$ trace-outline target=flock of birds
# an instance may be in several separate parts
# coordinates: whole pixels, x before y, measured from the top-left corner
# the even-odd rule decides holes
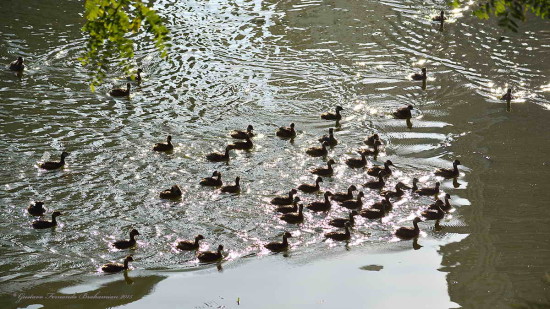
[[[345,229],[344,231],[326,233],[324,237],[337,241],[348,241],[351,237],[351,228],[355,223],[354,217],[358,215],[368,219],[380,219],[386,216],[393,208],[392,200],[399,200],[408,189],[413,195],[434,196],[436,201],[420,213],[427,220],[441,220],[452,208],[449,194],[445,194],[445,201],[439,200],[440,183],[436,182],[435,187],[417,188],[418,178],[413,178],[411,188],[400,181],[395,186],[395,190],[384,190],[387,180],[392,174],[391,166],[395,165],[388,159],[383,166],[374,166],[367,169],[366,174],[377,178],[362,185],[364,189],[378,190],[383,199],[363,209],[364,192],[359,191],[356,197],[352,194],[359,189],[354,185],[349,186],[346,192],[324,192],[324,200],[312,202],[305,206],[309,210],[315,212],[326,212],[331,209],[333,201],[350,210],[348,217],[332,219],[328,223],[332,226]],[[304,183],[290,190],[287,195],[274,197],[270,202],[276,206],[275,211],[281,214],[279,218],[290,224],[300,224],[304,221],[304,206],[297,195],[298,191],[305,193],[315,193],[320,191],[320,185],[323,181],[322,177],[331,177],[334,171],[332,166],[336,161],[329,159],[326,167],[313,168],[309,171],[318,176],[314,184]],[[230,131],[230,136],[238,141],[226,146],[224,152],[214,152],[206,155],[207,160],[213,162],[230,161],[230,150],[251,150],[254,146],[253,139],[255,135],[253,126],[249,125],[245,130]],[[351,168],[367,168],[367,157],[377,156],[383,143],[378,134],[374,134],[363,140],[367,147],[358,150],[359,157],[345,160],[346,165]],[[51,216],[51,222],[42,218],[46,211],[43,201],[35,201],[27,209],[29,215],[41,217],[32,223],[32,227],[36,229],[54,228],[57,224],[57,217],[63,214],[55,210]],[[220,192],[233,193],[240,193],[240,177],[235,178],[235,184],[223,185],[220,172],[214,171],[211,177],[206,177],[199,181],[200,185],[220,188]],[[326,157],[330,148],[339,144],[334,135],[334,130],[330,128],[328,134],[319,138],[320,146],[308,148],[305,153],[314,157]],[[402,239],[412,239],[418,237],[420,232],[418,225],[422,220],[419,216],[412,220],[413,227],[399,227],[393,234]],[[197,257],[200,262],[215,262],[223,259],[223,245],[219,245],[216,251],[199,251]],[[288,250],[290,246],[288,239],[293,235],[285,230],[281,242],[271,242],[264,245],[265,248],[274,252],[280,252]],[[128,263],[134,260],[129,254],[122,263],[107,263],[100,268],[104,272],[113,273],[129,269]],[[136,236],[141,234],[135,229],[131,229],[128,240],[115,241],[112,246],[118,249],[129,249],[136,246]],[[435,170],[434,176],[456,179],[460,174],[458,167],[460,160],[454,160],[452,168]],[[199,250],[199,242],[205,238],[198,234],[193,240],[179,241],[175,246],[180,250]],[[59,161],[38,163],[38,168],[46,170],[56,170],[62,168],[69,153],[63,151]],[[181,199],[182,191],[177,184],[159,193],[159,197],[165,199]],[[276,132],[276,136],[285,139],[293,139],[296,135],[295,123],[291,123],[289,127],[280,127]],[[396,110],[392,114],[395,118],[411,120],[413,105],[407,105]],[[172,137],[168,136],[166,142],[155,144],[152,149],[158,152],[169,152],[173,150]],[[334,113],[328,112],[321,114],[321,119],[340,121],[343,107],[337,106]],[[126,89],[112,89],[109,94],[114,97],[130,96],[131,83],[127,83]],[[22,72],[25,68],[23,58],[19,57],[9,65],[9,70]],[[427,81],[427,68],[422,68],[420,73],[412,74],[411,79],[419,81]],[[500,98],[509,102],[512,98],[511,88]],[[142,69],[137,69],[137,75],[129,79],[141,82]],[[443,11],[432,20],[443,22],[446,18]]]

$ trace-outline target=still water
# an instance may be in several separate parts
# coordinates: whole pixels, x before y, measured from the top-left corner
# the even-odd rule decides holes
[[[0,16],[0,61],[7,64],[21,54],[29,67],[20,77],[4,69],[0,79],[0,162],[1,256],[0,262],[2,302],[10,307],[44,303],[48,300],[17,302],[13,293],[73,295],[86,292],[133,297],[102,302],[101,306],[149,307],[161,303],[189,308],[216,306],[255,308],[365,306],[376,308],[384,306],[498,308],[531,302],[548,305],[550,264],[549,215],[550,138],[549,23],[534,20],[522,26],[519,34],[504,33],[493,22],[481,22],[470,16],[470,9],[450,11],[443,1],[154,1],[172,32],[169,60],[162,60],[144,35],[137,37],[136,67],[144,68],[144,79],[127,99],[110,98],[107,91],[125,84],[123,74],[114,64],[107,83],[90,93],[85,69],[75,60],[85,43],[80,32],[83,7],[74,1],[3,1]],[[370,165],[390,160],[397,164],[386,188],[390,189],[400,180],[410,185],[413,177],[419,178],[421,187],[440,181],[455,208],[435,229],[433,222],[421,223],[420,245],[394,240],[392,230],[411,221],[432,199],[405,196],[382,222],[359,218],[348,246],[324,240],[323,233],[335,230],[327,224],[328,219],[347,216],[348,210],[335,205],[327,215],[305,211],[305,224],[295,227],[279,220],[268,200],[316,177],[307,171],[326,162],[304,154],[332,126],[339,144],[328,152],[336,162],[335,175],[321,182],[322,190],[338,191],[375,179],[344,164],[346,158],[355,156],[365,137],[378,131],[386,148]],[[109,243],[126,237],[131,228],[139,229],[138,248],[133,251],[135,261],[127,277],[102,275],[96,271],[104,262],[122,259],[129,252],[113,249]],[[245,128],[252,123],[257,134],[253,151],[232,151],[230,163],[209,163],[203,156],[230,143],[229,130]],[[192,253],[180,252],[173,246],[178,239],[189,239],[200,233],[206,237],[200,249],[211,250],[223,243],[227,255],[220,267],[199,264]],[[32,200],[43,200],[48,211],[59,210],[64,213],[56,230],[34,231],[25,209]],[[199,180],[219,170],[228,184],[240,175],[242,193],[235,196],[197,185]],[[285,230],[293,234],[289,256],[271,255],[261,247],[267,241],[278,240]],[[35,167],[38,161],[56,159],[63,149],[71,153],[62,171],[44,172]],[[433,177],[434,168],[450,167],[456,157],[464,164],[457,182]],[[391,111],[405,104],[414,104],[412,124],[391,118]],[[275,128],[295,122],[298,134],[292,142],[274,137]],[[159,200],[158,192],[178,183],[184,192],[181,201]],[[171,154],[152,153],[151,146],[171,134],[176,148]],[[340,123],[320,120],[321,112],[332,111],[337,104],[345,108]],[[426,90],[408,77],[425,65],[429,69]],[[498,98],[510,85],[515,90],[510,113]],[[442,28],[430,20],[441,9],[449,10],[449,21]],[[362,187],[366,206],[379,199],[377,192]],[[304,203],[322,199],[322,194],[299,194]]]

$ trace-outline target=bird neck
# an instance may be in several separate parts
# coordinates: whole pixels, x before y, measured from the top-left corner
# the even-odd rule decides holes
[[[345,234],[346,236],[350,236],[350,231],[348,226],[345,226]]]
[[[448,208],[449,207],[451,206],[448,198],[446,196],[445,199],[445,204]]]
[[[52,215],[52,223],[56,224],[57,222],[56,223],[56,218],[57,216]]]
[[[354,224],[354,215],[350,213],[349,218],[349,222],[352,224]]]
[[[415,221],[413,221],[414,230],[417,231],[419,230],[418,223]]]
[[[197,236],[195,239],[195,243],[194,241],[195,246],[197,246],[198,248],[199,243],[199,239]]]
[[[124,269],[128,269],[128,263],[129,263],[128,259],[125,259],[124,262]]]
[[[288,244],[287,236],[285,235],[284,234],[282,244],[285,246],[289,245]]]
[[[135,241],[135,236],[132,232],[130,235],[130,241],[133,242]]]

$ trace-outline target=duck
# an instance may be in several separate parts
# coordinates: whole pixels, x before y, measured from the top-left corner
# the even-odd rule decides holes
[[[253,146],[254,146],[250,136],[247,136],[245,142],[240,141],[233,143],[229,145],[232,149],[245,150],[249,150],[253,148]]]
[[[295,125],[294,123],[291,123],[289,127],[281,127],[276,131],[276,135],[279,137],[286,138],[293,138],[296,136]]]
[[[347,218],[336,218],[329,221],[329,225],[336,227],[345,227],[345,223],[349,223],[350,226],[353,226],[355,222],[354,220],[354,216],[358,215],[358,212],[354,210],[349,213],[349,217]]]
[[[173,185],[171,188],[160,192],[159,196],[163,199],[174,199],[178,198],[182,196],[182,192],[179,186],[177,185]]]
[[[325,212],[330,210],[331,208],[330,196],[333,194],[329,191],[324,192],[324,201],[315,201],[310,203],[306,208],[313,211],[320,211]]]
[[[355,199],[351,199],[341,202],[340,203],[341,206],[350,209],[361,209],[363,205],[362,198],[364,197],[364,193],[363,192],[359,192],[357,198]]]
[[[300,200],[300,198],[298,197],[294,197],[294,199],[292,203],[292,206],[286,206],[282,205],[276,208],[275,211],[281,213],[285,214],[288,213],[297,212],[298,210],[298,203]]]
[[[253,132],[254,129],[252,125],[248,125],[246,131],[240,130],[234,130],[230,132],[230,136],[235,139],[245,139],[248,137],[253,137],[255,134]]]
[[[360,153],[361,158],[350,158],[346,159],[345,164],[352,168],[361,168],[366,166],[367,162],[366,156],[364,153]]]
[[[108,273],[116,273],[128,269],[128,263],[134,261],[132,255],[130,255],[124,258],[123,264],[113,262],[104,264],[101,268],[102,271]]]
[[[65,158],[70,154],[67,152],[63,151],[61,154],[61,158],[59,162],[53,161],[49,161],[41,163],[40,162],[38,166],[42,169],[49,170],[53,170],[58,169],[64,166],[65,164]]]
[[[236,177],[235,181],[235,185],[229,185],[223,186],[220,188],[221,192],[230,193],[239,193],[241,189],[240,186],[240,177]]]
[[[395,191],[387,190],[389,191],[383,191],[379,194],[382,196],[392,198],[399,198],[403,196],[405,192],[401,188],[405,185],[401,182],[398,182],[395,186]]]
[[[422,188],[415,191],[418,195],[428,196],[432,196],[438,194],[439,192],[440,183],[436,181],[435,186],[436,187],[428,188]]]
[[[129,81],[134,81],[141,82],[142,79],[141,74],[144,71],[140,68],[138,68],[137,71],[136,75],[128,76],[127,79]]]
[[[337,145],[338,143],[334,136],[334,130],[333,128],[329,128],[329,134],[327,135],[325,135],[318,139],[318,140],[320,143],[327,142],[329,147],[330,146],[333,147]]]
[[[427,76],[426,75],[427,70],[425,67],[421,69],[421,73],[414,73],[411,77],[413,80],[420,81],[426,80]]]
[[[304,219],[303,212],[303,204],[300,204],[298,207],[298,212],[288,213],[286,213],[280,216],[280,219],[288,223],[302,223]]]
[[[291,233],[287,232],[286,231],[283,235],[283,241],[281,242],[271,242],[264,245],[265,248],[273,252],[277,252],[286,251],[289,247],[288,238],[292,237]]]
[[[385,212],[388,212],[392,210],[393,206],[388,195],[385,198],[380,201],[373,204],[370,208],[372,209],[376,209],[385,210]]]
[[[39,219],[33,222],[32,223],[32,227],[35,229],[42,229],[51,228],[57,226],[57,222],[56,219],[57,217],[62,215],[62,213],[58,211],[56,211],[52,213],[52,220],[50,221]]]
[[[167,142],[165,143],[156,143],[153,148],[154,151],[165,152],[172,151],[174,147],[172,143],[171,144],[172,137],[173,136],[169,135],[167,137]]]
[[[365,139],[364,142],[367,145],[372,147],[373,145],[374,147],[375,142],[380,140],[379,137],[379,135],[375,133]]]
[[[341,106],[336,106],[335,113],[327,112],[321,114],[321,118],[325,120],[340,120],[342,117],[340,113],[343,109]]]
[[[503,95],[500,99],[500,100],[509,101],[513,99],[512,93],[512,89],[510,88],[508,88],[507,91],[507,93]]]
[[[393,116],[398,119],[408,119],[412,118],[412,115],[411,110],[413,110],[414,109],[412,105],[410,104],[408,105],[400,108],[393,112]]]
[[[29,207],[27,209],[28,213],[32,215],[33,216],[42,216],[46,211],[47,210],[43,207],[44,203],[45,202],[40,201],[36,201],[32,203],[31,203]]]
[[[353,192],[357,190],[356,186],[354,185],[350,185],[347,190],[347,192],[338,192],[334,193],[331,197],[331,199],[335,201],[340,202],[351,199],[353,199]]]
[[[434,21],[438,21],[442,22],[448,19],[445,16],[445,14],[443,10],[440,13],[440,15],[435,16],[431,19]]]
[[[386,217],[386,212],[385,208],[380,209],[372,208],[368,208],[370,209],[365,209],[360,211],[359,214],[360,215],[363,217],[370,219],[379,219],[384,217],[385,215]]]
[[[337,232],[330,232],[325,234],[324,236],[327,238],[338,241],[345,241],[350,240],[351,236],[350,229],[350,223],[348,222],[344,225],[345,231],[345,233]]]
[[[120,240],[116,241],[111,245],[118,249],[127,249],[135,246],[136,244],[135,236],[140,235],[140,234],[136,229],[132,229],[130,232],[130,239],[128,240]]]
[[[225,151],[224,153],[216,152],[211,153],[207,155],[206,154],[206,159],[212,162],[216,162],[229,161],[230,155],[229,157],[229,152],[232,148],[231,145],[227,145],[229,146],[226,146]]]
[[[109,92],[110,95],[114,97],[122,97],[129,96],[130,94],[131,83],[127,83],[127,85],[126,89],[119,88],[113,89]]]
[[[428,208],[421,213],[422,216],[428,220],[439,220],[444,218],[445,213],[438,204],[439,203],[435,203],[435,209]]]
[[[383,173],[381,170],[378,175],[378,181],[370,181],[364,184],[363,186],[367,188],[374,189],[381,189],[385,186],[385,182],[383,178]]]
[[[319,191],[320,189],[319,183],[324,181],[323,180],[321,177],[317,177],[315,183],[315,185],[309,184],[302,184],[297,187],[298,190],[308,193],[311,193]]]
[[[390,170],[389,166],[394,166],[394,165],[391,160],[386,160],[388,161],[384,162],[384,166],[372,166],[374,167],[368,169],[367,172],[367,174],[372,176],[376,176],[380,173],[385,177],[391,175],[392,173],[391,168]]]
[[[328,154],[328,150],[327,149],[328,144],[327,142],[323,142],[321,145],[321,147],[311,147],[306,150],[306,153],[311,156],[316,157],[326,156]]]
[[[185,240],[183,241],[179,241],[175,247],[181,250],[195,250],[199,249],[199,241],[204,239],[204,236],[200,234],[195,237],[194,241]]]
[[[288,196],[278,196],[273,198],[270,202],[271,204],[278,205],[287,205],[292,204],[293,200],[293,196],[297,193],[297,190],[295,189],[291,189],[288,194]]]
[[[334,171],[332,167],[333,164],[335,164],[335,160],[331,159],[327,161],[327,167],[320,167],[312,169],[310,172],[317,175],[322,176],[332,176]]]
[[[358,151],[360,154],[364,154],[366,156],[376,156],[379,154],[380,150],[381,149],[379,149],[382,144],[382,142],[378,140],[376,141],[375,141],[373,149],[365,148],[367,149],[359,149]]]
[[[459,174],[458,165],[462,165],[461,164],[459,160],[454,160],[452,169],[447,169],[441,168],[443,169],[438,169],[433,173],[437,176],[440,176],[446,178],[454,178],[459,176]]]
[[[403,239],[411,239],[416,237],[419,236],[420,230],[418,226],[418,223],[422,221],[419,217],[415,217],[413,221],[413,228],[409,227],[400,227],[395,231],[395,235],[400,238]]]
[[[17,59],[10,63],[9,69],[12,71],[23,71],[25,68],[24,60],[20,55]]]
[[[198,260],[203,263],[219,261],[223,258],[222,252],[224,248],[223,245],[219,244],[217,251],[207,251],[199,252],[197,256]]]
[[[451,198],[450,194],[446,194],[445,197],[445,202],[444,202],[439,199],[436,200],[434,204],[432,204],[427,208],[437,210],[438,207],[442,209],[443,211],[448,212],[452,209],[452,205],[450,204],[449,199]]]
[[[199,183],[200,185],[207,186],[222,186],[221,173],[217,171],[214,171],[211,177],[206,177],[202,179],[201,180]]]

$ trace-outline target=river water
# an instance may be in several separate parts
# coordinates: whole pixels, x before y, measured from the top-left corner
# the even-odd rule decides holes
[[[135,65],[144,69],[144,79],[127,99],[113,99],[107,91],[125,84],[122,71],[113,64],[107,80],[92,93],[88,87],[86,71],[76,60],[85,43],[80,32],[83,8],[77,1],[3,1],[0,17],[0,61],[7,64],[21,54],[29,67],[20,77],[4,68],[0,80],[0,180],[1,302],[7,307],[73,302],[89,308],[119,306],[146,308],[160,304],[185,308],[232,307],[259,308],[352,307],[385,308],[401,306],[420,308],[499,308],[528,304],[549,305],[550,275],[550,185],[550,138],[549,23],[532,18],[517,34],[505,33],[496,24],[471,18],[471,9],[450,10],[443,1],[154,1],[171,32],[170,59],[162,60],[143,34],[137,37]],[[355,156],[365,137],[377,131],[385,143],[385,150],[370,165],[392,160],[397,166],[386,188],[402,181],[410,185],[415,176],[423,187],[442,181],[442,190],[451,195],[454,209],[435,229],[433,221],[420,223],[422,233],[418,243],[397,240],[391,235],[396,226],[407,225],[432,199],[407,196],[394,206],[392,213],[381,222],[359,218],[348,245],[323,240],[323,234],[332,230],[327,219],[346,216],[347,210],[335,205],[327,215],[305,211],[305,224],[295,227],[279,220],[268,200],[314,178],[307,170],[324,164],[322,159],[309,157],[304,152],[333,126],[339,144],[328,152],[336,161],[334,177],[325,178],[321,190],[339,191],[375,179],[362,171],[348,168],[343,160]],[[120,260],[129,253],[111,248],[110,242],[126,237],[132,227],[140,231],[131,272],[126,275],[103,276],[97,269],[107,261]],[[232,152],[229,164],[207,162],[204,157],[232,142],[227,133],[252,123],[257,133],[254,150]],[[227,255],[221,265],[200,265],[192,253],[181,253],[173,247],[177,239],[189,239],[200,233],[206,237],[200,249],[213,250],[222,243]],[[32,200],[43,200],[48,211],[59,210],[64,213],[56,230],[34,231],[26,207]],[[232,195],[199,186],[199,179],[219,170],[227,184],[240,175],[242,194]],[[286,255],[271,255],[262,248],[263,243],[278,239],[285,230],[292,232],[292,250]],[[71,153],[62,171],[42,172],[36,162],[56,158],[63,149]],[[456,157],[463,163],[457,182],[435,178],[433,169],[450,166]],[[184,191],[181,201],[159,200],[158,192],[178,183]],[[406,103],[415,106],[411,123],[391,118],[390,112]],[[298,134],[292,142],[274,137],[275,128],[295,122]],[[153,153],[150,147],[171,133],[176,150],[169,154]],[[343,106],[343,118],[338,124],[320,119],[319,114]],[[426,88],[408,77],[425,65],[428,69]],[[449,20],[442,28],[430,18],[442,9],[449,11]],[[498,98],[509,87],[515,90],[510,111]],[[84,299],[85,293],[120,296],[100,303]],[[362,187],[367,205],[379,200],[377,192]],[[17,300],[26,295],[45,296],[52,292],[61,299]],[[322,199],[322,194],[299,194],[305,203]]]

